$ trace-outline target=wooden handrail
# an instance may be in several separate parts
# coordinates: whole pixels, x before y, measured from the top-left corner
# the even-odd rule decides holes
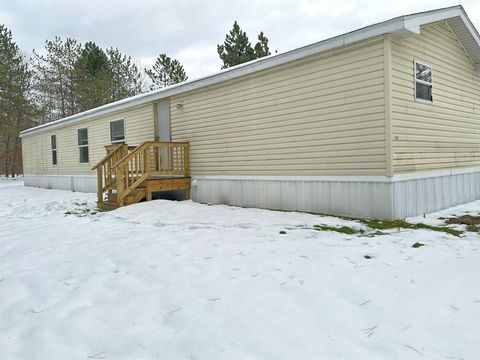
[[[169,142],[147,141],[140,145],[134,150],[114,164],[112,168],[116,172],[117,186],[117,199],[120,206],[122,205],[125,198],[137,187],[145,180],[151,176],[188,176],[189,171],[188,160],[188,142]]]
[[[122,158],[115,163],[112,167],[113,168],[117,167],[120,163],[127,161],[129,157],[134,155],[135,154],[143,147],[151,141],[146,141],[135,147],[135,149],[127,154]]]
[[[131,157],[132,157],[143,148],[148,144],[174,146],[180,145],[189,146],[189,142],[173,142],[153,141],[145,141],[138,146],[132,151],[130,152],[118,161],[117,163],[113,164],[112,168],[118,167],[117,166],[121,163],[127,161]]]
[[[122,144],[118,144],[116,147],[94,166],[91,170],[95,170],[100,166],[107,162],[116,152],[118,150],[124,145]]]

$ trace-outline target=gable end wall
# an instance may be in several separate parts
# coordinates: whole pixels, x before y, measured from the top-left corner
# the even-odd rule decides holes
[[[392,89],[393,165],[394,173],[400,173],[480,166],[480,76],[458,39],[445,22],[441,22],[422,28],[419,36],[404,39],[392,38]],[[433,88],[433,103],[414,101],[413,59],[424,62],[432,66]]]

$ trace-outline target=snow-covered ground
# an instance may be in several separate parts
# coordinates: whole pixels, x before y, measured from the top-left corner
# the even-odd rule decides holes
[[[383,230],[379,236],[359,222],[330,217],[291,212],[282,212],[159,200],[125,207],[108,213],[95,213],[95,195],[25,187],[21,181],[0,180],[0,359],[275,359],[480,359],[480,235],[469,231],[458,237],[442,232],[423,229]],[[439,213],[408,220],[442,225],[438,217],[468,212],[479,216],[480,205],[478,201]],[[322,230],[314,225],[346,226],[365,232],[352,235]],[[450,225],[457,229],[465,230],[464,225]],[[417,241],[425,246],[412,248]]]

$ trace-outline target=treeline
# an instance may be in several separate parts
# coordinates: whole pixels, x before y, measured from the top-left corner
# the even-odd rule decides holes
[[[47,40],[42,51],[33,50],[30,56],[25,55],[13,40],[11,31],[0,24],[0,174],[22,174],[21,144],[18,134],[24,129],[53,121],[105,104],[145,92],[185,81],[188,79],[185,69],[179,61],[161,53],[152,68],[144,68],[134,59],[114,47],[104,49],[93,42],[81,43],[74,39],[56,37],[52,40]],[[239,25],[235,22],[224,43],[217,46],[217,52],[223,63],[222,69],[261,57],[269,55],[268,40],[262,32],[258,35],[258,41],[253,47],[249,41],[247,34],[240,29]]]
[[[88,42],[81,44],[74,39],[67,38],[65,41],[58,37],[51,41],[46,41],[45,50],[43,55],[34,50],[31,64],[32,68],[32,86],[35,96],[34,100],[40,114],[39,123],[46,123],[115,101],[186,80],[187,77],[182,65],[176,60],[169,57],[165,54],[160,54],[154,66],[150,69],[142,69],[138,63],[131,57],[121,53],[118,48],[103,49],[93,42]]]

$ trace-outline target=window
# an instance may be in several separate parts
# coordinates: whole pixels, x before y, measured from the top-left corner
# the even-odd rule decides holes
[[[56,135],[51,135],[51,143],[52,159],[52,163],[53,165],[57,165],[57,152],[56,139]]]
[[[79,159],[80,163],[88,163],[89,161],[88,140],[88,132],[87,128],[81,128],[83,129],[78,129],[78,137],[79,155]]]
[[[417,99],[431,102],[433,101],[432,92],[432,67],[428,65],[415,61],[414,60],[415,76],[415,99]]]
[[[119,143],[124,142],[125,138],[124,133],[124,120],[122,119],[123,120],[118,120],[110,122],[110,128],[111,142],[114,143]]]

